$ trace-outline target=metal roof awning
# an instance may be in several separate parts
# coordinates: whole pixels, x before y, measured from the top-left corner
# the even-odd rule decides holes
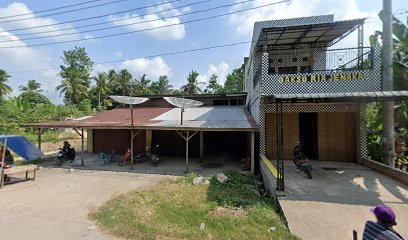
[[[321,93],[299,94],[280,94],[265,96],[268,100],[276,102],[367,102],[390,101],[404,101],[408,100],[408,91],[384,91],[380,92],[356,92],[334,93]]]
[[[258,40],[257,46],[260,50],[266,45],[273,48],[281,46],[288,46],[308,44],[315,46],[323,45],[326,47],[330,47],[364,24],[365,19],[355,19],[353,20],[349,20],[333,22],[304,25],[281,27],[263,28]]]
[[[22,127],[43,128],[71,128],[94,129],[140,129],[163,130],[183,130],[206,131],[258,131],[258,127],[244,106],[214,106],[212,107],[205,107],[189,108],[185,109],[183,124],[180,124],[180,108],[146,107],[141,107],[133,108],[133,125],[130,109],[115,109],[103,112],[84,118],[64,121],[48,122],[26,124]]]

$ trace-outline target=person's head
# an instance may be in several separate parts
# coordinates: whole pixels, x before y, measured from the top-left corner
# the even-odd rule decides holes
[[[396,217],[394,211],[389,207],[385,205],[377,205],[376,207],[371,209],[371,212],[375,215],[378,222],[384,224],[388,226],[391,226],[396,225]]]
[[[69,142],[68,141],[64,141],[63,144],[65,145],[69,145]]]

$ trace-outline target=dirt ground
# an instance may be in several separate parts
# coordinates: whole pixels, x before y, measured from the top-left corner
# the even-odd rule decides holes
[[[45,168],[38,171],[36,180],[7,185],[0,189],[1,211],[0,224],[5,231],[1,231],[1,239],[27,239],[40,240],[55,239],[63,240],[80,239],[115,239],[99,230],[95,223],[88,218],[88,214],[109,199],[127,191],[153,185],[169,177],[152,174],[126,173],[119,173],[113,172],[60,169],[49,169]]]

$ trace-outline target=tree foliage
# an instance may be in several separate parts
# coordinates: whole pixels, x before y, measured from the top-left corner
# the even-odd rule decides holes
[[[0,70],[0,99],[1,99],[6,95],[11,93],[12,92],[12,88],[8,85],[7,86],[7,81],[8,83],[10,77],[7,73],[7,72],[1,69]]]
[[[200,93],[202,93],[202,89],[198,86],[204,83],[200,82],[199,82],[198,78],[199,74],[196,71],[192,70],[189,74],[187,78],[187,84],[183,86],[181,90],[187,94],[192,95]]]
[[[225,82],[223,92],[228,93],[239,93],[243,92],[244,86],[244,81],[245,65],[243,64],[238,68],[233,70],[232,73],[228,74]]]
[[[64,64],[59,66],[61,67],[60,75],[62,78],[61,84],[56,87],[56,90],[60,92],[61,95],[64,94],[64,99],[66,103],[71,104],[78,104],[86,97],[91,83],[90,78],[91,72],[93,68],[93,62],[88,55],[84,49],[86,48],[76,47],[72,50],[64,51],[62,59]]]

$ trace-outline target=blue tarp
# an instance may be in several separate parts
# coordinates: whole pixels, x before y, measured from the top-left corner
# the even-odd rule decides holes
[[[4,142],[7,137],[7,148],[11,149],[14,152],[23,158],[28,161],[31,161],[45,156],[41,151],[40,149],[30,142],[27,138],[23,136],[11,135],[0,135],[0,143],[1,141],[4,145]]]

